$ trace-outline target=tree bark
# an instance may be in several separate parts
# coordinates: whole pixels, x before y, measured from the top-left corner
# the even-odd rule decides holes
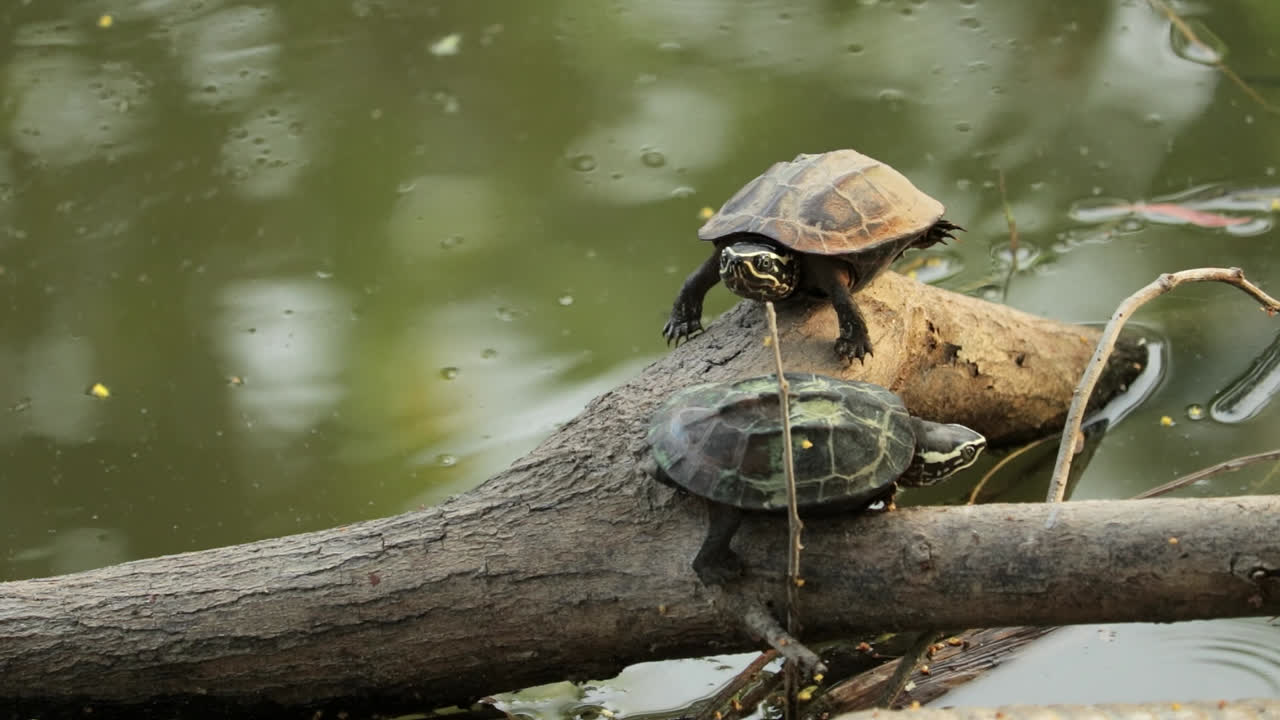
[[[735,625],[716,615],[688,564],[705,531],[705,502],[662,486],[638,470],[648,416],[668,393],[683,385],[770,372],[761,310],[743,303],[684,348],[661,359],[632,381],[598,398],[534,451],[480,487],[434,508],[321,532],[130,563],[68,576],[0,584],[0,709],[13,713],[169,699],[191,708],[236,708],[239,713],[281,705],[333,708],[422,709],[562,677],[604,677],[635,661],[756,647]],[[811,638],[882,628],[1107,622],[1276,614],[1280,499],[1250,499],[924,509],[807,521],[803,615]],[[789,370],[861,377],[896,389],[918,415],[969,424],[998,444],[1037,434],[1060,423],[1097,333],[923,286],[890,273],[858,296],[878,353],[863,367],[842,368],[833,357],[834,316],[828,306],[792,308],[782,314],[784,359]],[[785,524],[770,515],[747,520],[736,543],[749,568],[739,590],[781,603]],[[1110,388],[1123,386],[1135,372],[1130,358],[1117,360]]]

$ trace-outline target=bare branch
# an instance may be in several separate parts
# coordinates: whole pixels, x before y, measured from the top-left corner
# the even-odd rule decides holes
[[[1080,429],[1088,402],[1127,319],[1142,305],[1184,283],[1212,281],[1232,284],[1261,302],[1264,311],[1273,316],[1280,311],[1280,303],[1245,278],[1243,271],[1238,268],[1201,268],[1160,275],[1156,280],[1125,299],[1115,311],[1099,339],[1094,353],[1073,395],[1058,453],[1047,497],[1047,502],[1061,502],[1065,494],[1072,460],[1077,447],[1081,442]]]

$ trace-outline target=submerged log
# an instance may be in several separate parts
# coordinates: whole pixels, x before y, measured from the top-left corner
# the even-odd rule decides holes
[[[647,417],[668,392],[687,384],[769,372],[760,308],[745,303],[726,314],[708,332],[595,401],[535,450],[475,490],[425,510],[314,533],[129,563],[73,575],[0,584],[0,711],[31,713],[92,706],[97,712],[161,700],[194,709],[250,711],[286,706],[335,709],[418,710],[563,677],[605,677],[632,662],[757,647],[735,624],[717,616],[688,564],[705,531],[705,503],[652,481],[638,469]],[[867,629],[1185,619],[1280,613],[1275,585],[1280,559],[1277,498],[915,509],[807,522],[804,618],[813,638]],[[877,353],[862,367],[842,368],[833,357],[834,317],[829,307],[795,307],[782,314],[784,358],[789,369],[858,377],[895,388],[916,414],[975,426],[997,445],[1044,432],[1060,423],[1096,333],[886,275],[859,297]],[[777,516],[757,516],[745,523],[736,543],[749,568],[741,590],[781,604],[785,525]],[[1132,357],[1117,359],[1109,387],[1122,387],[1133,375]]]

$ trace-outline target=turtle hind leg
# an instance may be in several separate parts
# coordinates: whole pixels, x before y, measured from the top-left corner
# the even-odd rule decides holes
[[[704,585],[722,585],[743,575],[743,565],[741,559],[731,548],[732,539],[741,524],[742,511],[735,507],[714,502],[708,502],[708,528],[706,538],[693,560],[692,567]]]
[[[708,291],[720,280],[719,269],[720,249],[718,245],[712,255],[687,277],[673,305],[669,319],[663,329],[663,336],[670,344],[673,340],[678,346],[680,339],[691,337],[702,331],[701,318],[703,301]]]
[[[725,588],[740,577],[744,570],[741,558],[732,551],[730,544],[741,523],[743,511],[735,507],[713,502],[708,502],[708,534],[692,563],[694,571],[709,592],[713,605],[722,613],[738,620],[750,635],[765,642],[772,647],[784,658],[797,664],[805,678],[811,678],[826,672],[826,667],[818,656],[785,630],[762,601],[753,594]]]

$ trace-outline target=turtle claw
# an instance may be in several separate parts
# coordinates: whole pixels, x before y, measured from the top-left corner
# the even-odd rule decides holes
[[[682,340],[688,340],[703,332],[703,328],[699,319],[678,319],[674,314],[663,328],[663,335],[669,347],[674,343],[677,348]]]
[[[870,342],[865,333],[860,337],[848,337],[842,336],[837,339],[834,347],[836,355],[845,362],[851,364],[854,359],[858,360],[860,364],[865,364],[865,356],[873,354]]]

